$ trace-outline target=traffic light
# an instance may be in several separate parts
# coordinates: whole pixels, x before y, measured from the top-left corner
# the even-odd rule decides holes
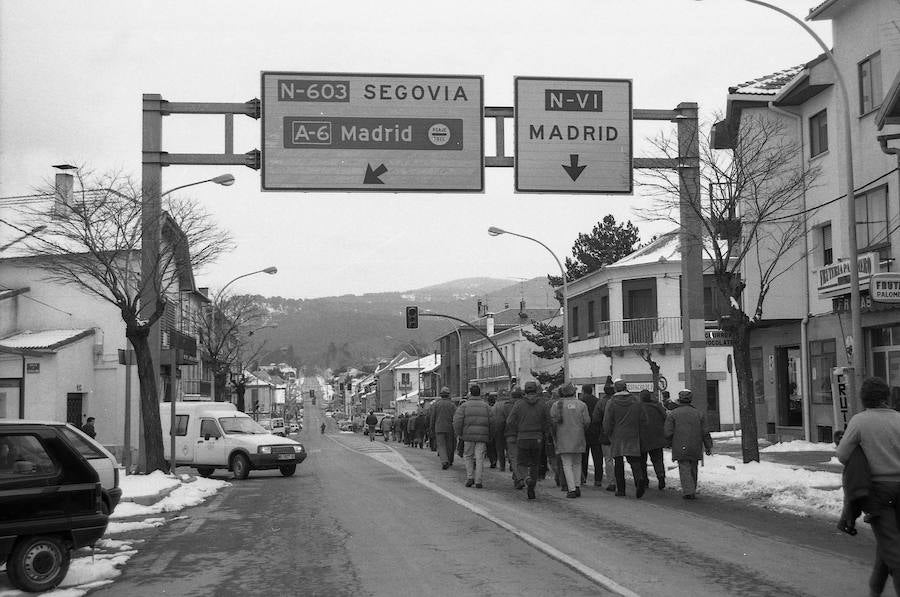
[[[418,329],[418,306],[406,306],[406,327],[409,329]]]

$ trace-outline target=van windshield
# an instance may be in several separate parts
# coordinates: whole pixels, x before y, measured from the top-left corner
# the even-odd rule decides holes
[[[268,432],[249,417],[233,417],[222,417],[218,419],[224,433],[229,434],[265,434]]]

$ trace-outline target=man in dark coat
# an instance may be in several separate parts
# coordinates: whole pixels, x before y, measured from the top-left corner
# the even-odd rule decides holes
[[[426,416],[422,407],[419,407],[416,416],[416,421],[414,427],[415,434],[414,441],[420,449],[424,449],[424,445],[426,430],[426,425],[427,421]]]
[[[648,455],[659,483],[657,487],[661,490],[665,488],[666,482],[665,469],[663,455],[663,448],[667,445],[664,433],[664,426],[667,414],[666,410],[652,395],[650,391],[645,389],[640,392],[640,401],[644,416],[642,419],[640,428],[641,460],[643,471],[643,478],[645,483],[649,483],[647,472],[647,463]]]
[[[96,438],[95,423],[95,417],[88,417],[85,423],[82,428],[83,432],[92,438]]]
[[[666,440],[671,443],[673,460],[678,462],[683,495],[684,499],[695,499],[698,477],[698,462],[703,459],[703,454],[710,455],[712,448],[712,439],[706,427],[705,415],[692,405],[692,392],[686,389],[679,392],[678,407],[668,413],[664,428]]]
[[[373,411],[371,409],[365,421],[370,441],[375,442],[375,430],[378,420]]]
[[[588,413],[592,416],[591,424],[585,432],[586,448],[581,460],[581,484],[583,485],[587,483],[589,456],[591,457],[594,463],[594,486],[600,486],[603,472],[603,459],[599,431],[593,424],[593,415],[598,399],[594,394],[594,384],[583,384],[581,392],[580,400],[586,405]]]
[[[607,405],[604,414],[603,427],[611,441],[611,451],[614,461],[614,472],[617,496],[625,496],[625,480],[624,461],[627,460],[631,468],[638,498],[642,497],[646,489],[642,468],[640,464],[640,422],[643,415],[640,404],[628,390],[624,381],[617,379],[614,383],[615,393]]]
[[[437,450],[443,469],[447,469],[453,464],[454,456],[455,440],[452,423],[456,408],[450,398],[450,389],[445,386],[440,389],[440,398],[433,403],[432,430],[436,438]]]
[[[520,387],[516,386],[511,391],[510,399],[502,404],[502,409],[497,414],[503,419],[502,430],[506,443],[506,448],[510,463],[510,469],[513,482],[515,489],[522,489],[524,486],[524,480],[519,476],[518,465],[517,435],[516,430],[509,428],[506,422],[515,404],[524,397],[523,391]]]
[[[490,468],[496,468],[498,458],[497,457],[496,445],[492,438],[496,437],[491,433],[491,441],[488,442],[486,449],[486,456],[490,464]],[[485,401],[489,408],[493,413],[493,407],[497,400],[497,394],[492,392],[488,393]]]
[[[409,438],[408,444],[412,447],[416,447],[416,430],[419,416],[417,412],[409,413],[409,417],[407,420],[407,431]]]
[[[604,395],[598,398],[596,405],[591,414],[591,426],[595,431],[602,449],[602,462],[598,468],[598,461],[595,459],[595,472],[605,473],[608,478],[606,489],[608,491],[616,491],[616,485],[613,477],[614,465],[611,448],[610,439],[603,426],[605,410],[615,391],[614,387],[610,379],[604,386]]]
[[[506,424],[507,433],[515,433],[517,448],[517,461],[519,479],[523,478],[527,489],[528,499],[536,499],[535,489],[542,443],[549,433],[550,423],[548,410],[540,399],[537,382],[530,381],[525,384],[524,398],[515,402],[507,419]]]
[[[505,406],[510,398],[502,392],[491,408],[492,414],[492,425],[491,434],[493,439],[494,451],[501,472],[505,472],[507,459],[506,452],[505,422],[506,416],[504,413]]]

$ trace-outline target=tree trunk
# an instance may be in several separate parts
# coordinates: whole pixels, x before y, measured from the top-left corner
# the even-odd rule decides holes
[[[214,371],[214,400],[218,402],[228,401],[226,397],[228,370],[226,369],[221,369],[217,367]]]
[[[738,382],[740,421],[742,433],[742,454],[744,463],[760,460],[759,451],[755,399],[750,354],[750,327],[746,321],[738,321],[731,329],[735,362],[735,372]]]
[[[140,389],[140,407],[146,468],[144,472],[151,472],[158,469],[166,471],[163,447],[163,437],[160,416],[160,412],[156,374],[157,364],[153,362],[148,339],[148,330],[142,329],[136,332],[126,334],[134,350]]]
[[[245,407],[245,395],[246,389],[245,384],[241,383],[236,385],[235,390],[237,397],[237,402],[236,406],[239,412],[246,412]]]

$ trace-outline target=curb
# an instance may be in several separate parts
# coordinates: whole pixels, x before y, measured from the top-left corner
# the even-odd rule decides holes
[[[182,485],[196,481],[196,477],[192,475],[180,475],[178,484],[162,489],[152,494],[139,495],[135,496],[122,496],[119,502],[126,503],[133,503],[144,506],[150,506],[165,498]]]

